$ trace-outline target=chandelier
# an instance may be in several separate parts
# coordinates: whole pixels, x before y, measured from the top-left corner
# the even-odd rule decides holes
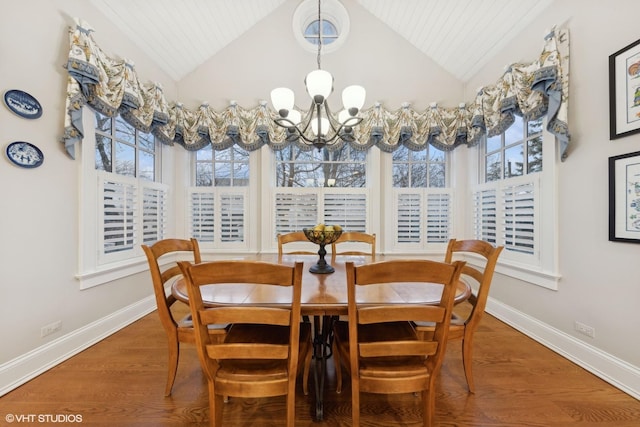
[[[333,144],[340,139],[346,141],[354,141],[353,128],[363,120],[357,116],[364,103],[366,92],[362,86],[354,85],[346,87],[342,93],[343,109],[336,118],[329,109],[327,99],[333,90],[333,76],[327,71],[321,69],[321,54],[323,34],[321,8],[321,0],[318,0],[318,36],[317,63],[318,69],[308,73],[304,81],[307,92],[311,98],[311,106],[302,118],[302,112],[294,109],[294,93],[292,89],[282,87],[271,90],[271,100],[274,108],[280,116],[273,120],[278,125],[287,129],[287,141],[299,140],[308,145],[312,145],[320,150],[327,145]]]

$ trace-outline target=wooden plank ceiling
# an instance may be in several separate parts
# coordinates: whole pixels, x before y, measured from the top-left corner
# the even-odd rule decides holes
[[[355,1],[460,80],[465,83],[497,52],[555,0],[341,0]],[[152,59],[177,82],[281,5],[285,0],[91,0],[98,9],[130,38],[149,54]]]

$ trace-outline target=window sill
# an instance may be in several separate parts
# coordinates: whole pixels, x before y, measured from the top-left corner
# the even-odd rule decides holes
[[[551,290],[558,291],[558,283],[562,277],[558,273],[542,271],[541,269],[535,269],[531,266],[507,262],[498,261],[495,271],[501,274],[533,284]]]
[[[81,291],[87,289],[104,284],[129,276],[148,270],[148,265],[146,259],[140,257],[140,258],[133,259],[121,262],[108,264],[100,267],[93,271],[87,271],[79,273],[75,276],[79,282]]]

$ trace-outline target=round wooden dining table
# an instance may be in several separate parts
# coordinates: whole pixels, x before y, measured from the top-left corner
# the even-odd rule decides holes
[[[319,262],[319,255],[299,255],[256,254],[223,258],[228,259],[262,261],[294,266],[294,262],[304,262],[302,282],[301,311],[306,320],[313,315],[314,343],[313,355],[315,360],[314,377],[315,401],[315,418],[319,421],[323,419],[324,386],[327,360],[330,356],[330,339],[333,323],[337,318],[348,314],[346,266],[346,262],[352,262],[356,265],[361,265],[395,259],[407,259],[407,257],[376,255],[375,259],[370,256],[336,256],[326,260],[334,269],[334,273],[324,274],[310,273],[309,268]],[[202,298],[205,305],[211,307],[225,305],[261,305],[272,306],[291,304],[291,291],[283,287],[272,287],[266,292],[262,288],[259,292],[256,286],[251,284],[230,284],[204,285],[200,287]],[[357,295],[358,302],[369,304],[439,304],[442,293],[442,285],[433,283],[429,286],[406,283],[395,283],[390,286],[369,285]],[[172,293],[175,298],[188,304],[188,293],[186,281],[182,277],[172,284]],[[459,280],[455,300],[456,304],[465,300],[471,295],[471,287],[466,283]]]
[[[347,307],[346,262],[353,262],[356,266],[370,263],[396,259],[407,259],[407,257],[377,255],[373,260],[371,256],[339,256],[326,260],[334,267],[335,272],[327,274],[318,274],[309,272],[309,268],[318,262],[318,255],[296,255],[254,254],[234,257],[226,257],[225,259],[251,260],[278,263],[292,266],[296,262],[304,262],[304,271],[302,281],[301,311],[303,315],[347,315]],[[257,293],[253,284],[228,284],[230,285],[201,286],[202,298],[205,306],[236,305],[240,304],[273,306],[290,304],[290,291],[286,289],[271,289],[267,292]],[[391,286],[367,286],[365,292],[360,292],[357,298],[359,303],[412,304],[438,304],[442,294],[442,286],[438,284],[426,287],[413,285],[409,283],[398,283]],[[172,294],[177,299],[188,303],[188,293],[185,281],[181,278],[172,284]],[[455,299],[456,304],[467,299],[471,293],[471,288],[464,281],[459,281]]]

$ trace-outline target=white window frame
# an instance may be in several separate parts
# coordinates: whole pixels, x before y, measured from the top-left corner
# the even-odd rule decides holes
[[[504,249],[496,267],[497,272],[552,290],[557,290],[560,277],[558,269],[558,192],[557,177],[560,161],[559,153],[554,136],[546,130],[546,120],[544,121],[542,134],[543,142],[543,170],[531,174],[483,183],[484,160],[484,141],[470,151],[470,155],[474,157],[479,171],[472,180],[467,208],[467,218],[466,222],[469,238],[477,238],[474,228],[475,215],[474,206],[474,194],[488,189],[495,189],[497,202],[497,227],[501,228],[504,209],[501,195],[504,188],[508,186],[532,183],[535,189],[534,215],[535,229],[534,233],[535,245],[534,253],[530,255]],[[496,237],[496,244],[501,246],[505,243],[499,231]]]
[[[322,45],[322,53],[325,54],[333,52],[339,49],[346,41],[348,37],[350,29],[350,19],[346,8],[337,0],[324,0],[322,4],[322,19],[329,21],[336,27],[339,36],[330,43]],[[294,37],[305,50],[312,53],[317,53],[318,46],[310,42],[305,38],[304,33],[307,28],[310,24],[318,19],[318,4],[316,0],[303,0],[297,7],[294,13],[292,21],[292,26]]]
[[[185,181],[184,195],[178,199],[183,201],[184,217],[182,223],[187,236],[197,238],[201,235],[194,220],[193,197],[200,197],[208,198],[213,210],[208,218],[203,218],[212,232],[204,239],[199,239],[200,248],[203,255],[221,253],[258,253],[259,241],[256,237],[257,231],[262,220],[261,214],[255,207],[260,205],[260,166],[261,150],[249,151],[249,184],[245,186],[195,186],[196,152],[189,152],[187,156],[182,158],[190,164],[188,177],[184,177]],[[227,204],[223,202],[228,198],[241,199],[243,204],[242,217],[243,223],[242,227],[243,241],[228,241],[223,237],[220,224],[228,222],[229,218],[225,211]]]
[[[364,195],[366,201],[365,224],[365,231],[369,233],[377,233],[381,226],[380,216],[375,213],[380,212],[381,200],[380,191],[372,191],[372,189],[380,188],[380,175],[377,171],[380,160],[380,153],[378,149],[371,148],[367,153],[365,166],[367,179],[366,186],[357,188],[325,187],[275,187],[276,167],[276,155],[269,147],[263,147],[261,151],[263,176],[261,190],[263,196],[262,203],[261,252],[277,252],[276,209],[276,194],[283,194],[299,195],[312,194],[317,195],[316,200],[317,205],[314,217],[302,220],[301,224],[309,224],[314,225],[325,221],[324,211],[325,197],[333,195]]]
[[[164,213],[159,225],[163,227],[162,235],[172,233],[170,217],[172,208],[170,203],[171,187],[166,184],[95,170],[95,130],[94,111],[87,107],[83,107],[83,125],[85,133],[82,143],[80,161],[77,161],[79,189],[79,200],[78,267],[76,278],[79,282],[80,289],[86,289],[144,271],[148,268],[146,259],[140,246],[144,241],[143,195],[145,187],[164,193]],[[104,213],[100,206],[103,201],[102,191],[105,181],[113,181],[134,187],[136,195],[134,211],[134,231],[133,244],[129,250],[105,254],[103,235]],[[165,151],[163,146],[157,142],[156,167],[158,177],[166,167]]]
[[[393,153],[386,153],[382,155],[381,168],[381,175],[385,177],[382,186],[384,190],[385,199],[383,212],[385,217],[390,219],[384,224],[384,247],[387,253],[400,254],[427,254],[441,257],[447,245],[449,238],[455,236],[457,203],[456,202],[456,193],[453,189],[451,168],[452,162],[452,152],[445,152],[445,175],[445,187],[394,187],[392,178],[393,170]],[[398,242],[399,227],[400,198],[403,196],[413,197],[419,205],[420,217],[418,226],[420,227],[420,240],[416,242]],[[448,216],[449,220],[448,227],[448,238],[444,238],[442,242],[428,242],[428,227],[434,223],[430,220],[429,213],[430,207],[428,201],[430,197],[440,198],[444,197],[449,199],[449,212],[440,213]]]

